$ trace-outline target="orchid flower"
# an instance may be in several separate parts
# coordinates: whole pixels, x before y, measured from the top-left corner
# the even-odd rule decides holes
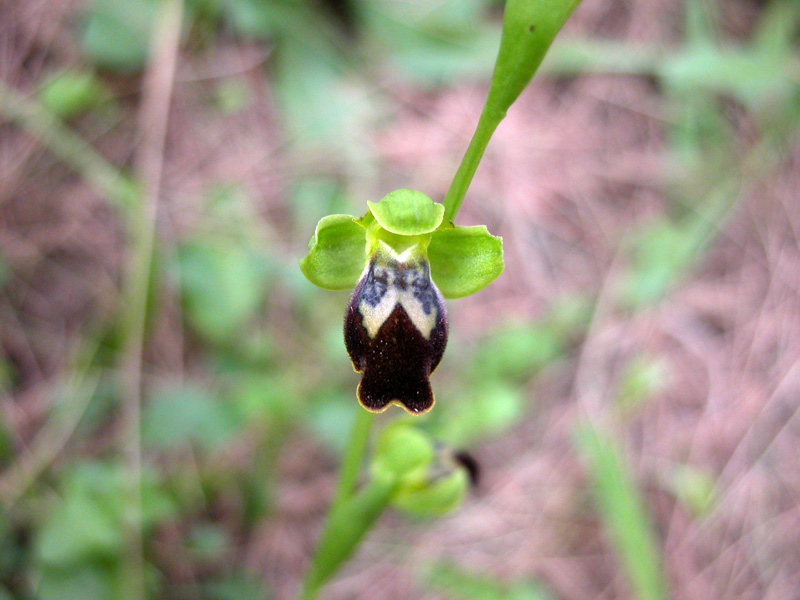
[[[424,413],[433,406],[434,396],[428,379],[441,360],[447,341],[447,321],[443,298],[459,298],[478,291],[497,277],[503,269],[502,240],[490,234],[484,226],[456,226],[444,217],[444,206],[415,189],[397,189],[377,202],[368,202],[368,211],[360,218],[347,215],[330,215],[319,221],[307,255],[300,262],[301,270],[311,282],[326,289],[354,289],[345,317],[344,334],[346,348],[356,371],[364,373],[356,395],[367,410],[379,412],[391,404],[398,404],[413,414]]]

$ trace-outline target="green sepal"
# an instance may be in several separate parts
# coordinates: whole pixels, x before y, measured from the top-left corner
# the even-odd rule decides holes
[[[349,215],[330,215],[323,218],[318,222],[315,233],[309,243],[309,250],[306,256],[300,260],[300,268],[304,275],[314,284],[320,287],[333,290],[352,289],[356,284],[364,269],[367,260],[366,251],[366,231],[360,220]]]
[[[388,477],[400,481],[410,477],[420,476],[425,473],[435,458],[435,451],[433,443],[427,435],[418,429],[406,425],[401,421],[385,428],[378,437],[375,443],[373,459],[371,463],[370,471],[373,477]]]
[[[467,495],[469,484],[468,472],[463,467],[459,467],[454,470],[436,479],[421,478],[414,482],[408,481],[399,487],[391,501],[392,506],[409,514],[420,517],[428,517],[439,516],[449,513],[459,505]]]
[[[368,201],[369,210],[382,228],[392,233],[405,236],[416,236],[433,232],[440,226],[444,213],[444,206],[433,201],[430,197],[419,191],[407,188],[401,188],[391,192],[376,203]]]
[[[477,226],[447,226],[435,231],[428,247],[428,254],[432,279],[445,298],[460,298],[471,294],[483,288],[500,275],[504,267],[502,238],[490,234],[484,225]]]

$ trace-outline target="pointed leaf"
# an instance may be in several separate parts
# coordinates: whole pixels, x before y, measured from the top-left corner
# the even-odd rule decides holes
[[[386,195],[378,203],[368,202],[369,210],[383,229],[396,234],[408,236],[420,235],[432,232],[441,224],[444,212],[444,205],[434,202],[425,194],[416,190],[405,188],[401,188]]]
[[[366,251],[365,230],[355,217],[347,215],[329,215],[320,220],[317,225],[315,234],[309,244],[309,252],[300,262],[301,271],[313,283],[322,288],[336,290],[354,288],[366,264]]]
[[[433,235],[428,250],[432,279],[443,295],[447,298],[457,298],[469,295],[483,288],[500,275],[504,268],[503,257],[502,238],[490,234],[485,226],[457,226],[436,231]]]
[[[508,0],[505,6],[502,36],[488,95],[483,111],[502,117],[532,78],[554,38],[577,5],[580,0],[541,0],[534,2],[527,0]]]

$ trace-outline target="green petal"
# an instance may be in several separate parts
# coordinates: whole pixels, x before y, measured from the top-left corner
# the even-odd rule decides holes
[[[503,257],[502,238],[490,234],[485,226],[455,226],[434,232],[428,250],[432,279],[445,298],[457,298],[466,296],[480,290],[500,275],[504,268]]]
[[[432,232],[441,224],[444,212],[444,205],[434,202],[425,194],[416,190],[405,188],[401,188],[386,195],[378,203],[368,202],[369,210],[383,229],[396,234],[408,236],[420,235]]]
[[[309,250],[306,256],[300,260],[300,269],[311,282],[322,288],[336,290],[353,288],[357,282],[366,265],[366,231],[357,218],[347,215],[328,215],[318,222],[314,236],[309,243]]]

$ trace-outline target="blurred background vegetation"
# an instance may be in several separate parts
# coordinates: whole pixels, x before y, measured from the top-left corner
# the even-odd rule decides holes
[[[87,0],[11,0],[0,9],[0,598],[57,600],[149,597],[184,599],[291,598],[314,546],[354,410],[356,380],[342,343],[341,321],[348,294],[319,291],[296,268],[317,220],[326,213],[355,213],[396,187],[415,187],[440,201],[475,125],[499,39],[502,3],[491,0]],[[439,441],[472,451],[484,472],[481,485],[457,513],[432,523],[387,514],[354,561],[325,593],[327,598],[737,598],[800,598],[800,463],[800,248],[800,143],[800,2],[793,0],[584,0],[556,43],[536,80],[500,126],[458,219],[463,224],[483,223],[506,239],[507,269],[494,285],[472,298],[450,302],[451,342],[433,382],[438,405],[421,423]]]

